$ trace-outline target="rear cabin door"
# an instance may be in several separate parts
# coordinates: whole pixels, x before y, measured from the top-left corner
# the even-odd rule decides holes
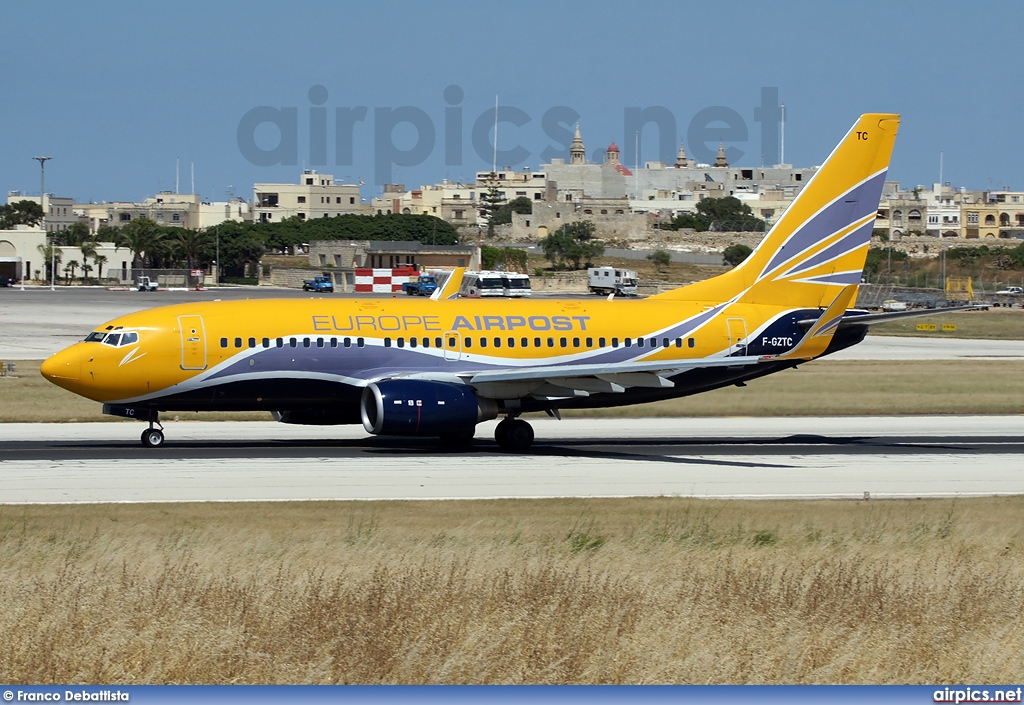
[[[203,320],[200,315],[182,315],[178,317],[182,351],[181,369],[186,370],[202,370],[207,368],[206,340]]]
[[[728,318],[727,321],[730,349],[730,354],[737,354],[742,357],[747,355],[747,333],[745,319],[741,318]]]

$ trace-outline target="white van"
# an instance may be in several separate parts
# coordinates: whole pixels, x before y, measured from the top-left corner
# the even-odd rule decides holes
[[[505,295],[504,283],[499,273],[483,271],[485,272],[465,273],[460,293],[461,296],[470,298],[491,297],[501,297]]]
[[[603,295],[614,293],[620,296],[637,296],[637,273],[632,270],[618,269],[611,267],[588,268],[588,290],[592,293]]]

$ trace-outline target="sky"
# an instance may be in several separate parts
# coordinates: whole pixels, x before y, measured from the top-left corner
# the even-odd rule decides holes
[[[590,158],[600,160],[611,141],[621,146],[623,163],[640,161],[671,160],[682,141],[691,156],[712,153],[721,139],[733,165],[773,164],[779,151],[773,96],[786,107],[785,161],[796,166],[819,165],[862,112],[895,112],[903,115],[889,176],[907,186],[932,183],[942,179],[972,189],[1024,189],[1024,94],[1019,9],[1013,2],[990,2],[983,10],[964,2],[643,2],[345,2],[313,0],[298,3],[193,1],[60,3],[9,1],[0,28],[3,100],[0,104],[0,188],[38,195],[40,170],[33,156],[52,156],[46,167],[46,191],[80,201],[139,200],[174,188],[177,161],[180,193],[190,192],[193,167],[196,191],[207,200],[252,196],[254,182],[297,182],[303,168],[312,168],[348,183],[363,182],[362,197],[379,196],[383,183],[404,183],[409,189],[447,179],[466,182],[491,165],[495,95],[499,101],[498,166],[536,169],[553,156],[565,156],[577,121]],[[636,116],[661,119],[645,125]]]

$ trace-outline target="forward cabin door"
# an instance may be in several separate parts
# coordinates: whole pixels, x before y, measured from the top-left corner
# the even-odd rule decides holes
[[[445,333],[443,338],[444,346],[443,358],[447,361],[455,361],[459,360],[461,356],[462,344],[461,333],[458,331],[449,331]]]
[[[204,370],[207,366],[206,339],[203,318],[199,315],[183,315],[178,318],[182,350],[181,369],[186,370]]]
[[[746,356],[747,352],[747,330],[744,318],[728,318],[727,322],[730,350],[730,354],[737,354],[740,356]]]

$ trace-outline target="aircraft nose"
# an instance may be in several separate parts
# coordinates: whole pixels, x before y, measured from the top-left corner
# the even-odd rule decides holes
[[[81,352],[74,346],[55,354],[44,361],[40,367],[40,373],[49,381],[62,386],[61,381],[68,381],[79,382],[81,375]]]

